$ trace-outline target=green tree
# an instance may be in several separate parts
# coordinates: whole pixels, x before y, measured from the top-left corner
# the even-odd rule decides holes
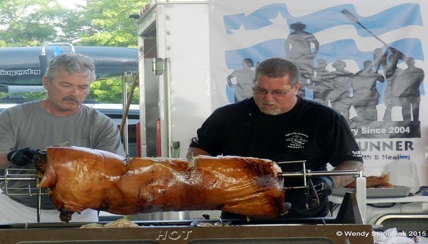
[[[84,19],[91,20],[87,27],[87,31],[82,32],[80,45],[97,45],[112,46],[135,47],[137,46],[137,35],[136,31],[137,27],[135,19],[129,18],[130,14],[138,14],[143,7],[147,2],[147,0],[117,0],[113,1],[109,0],[90,0],[85,8],[84,15]]]
[[[0,3],[0,47],[15,46],[39,46],[46,42],[68,42],[78,45],[92,45],[133,47],[137,46],[136,24],[136,20],[128,17],[132,14],[138,14],[143,7],[147,2],[147,0],[87,0],[87,5],[71,9],[64,8],[55,0],[12,0],[6,1],[2,0]]]
[[[48,41],[65,41],[61,39],[63,31],[61,28],[62,23],[69,22],[69,12],[55,1],[45,0],[13,0],[9,1],[0,1],[0,47],[17,46],[38,46]]]

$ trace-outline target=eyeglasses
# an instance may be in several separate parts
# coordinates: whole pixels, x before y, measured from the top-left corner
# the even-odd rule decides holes
[[[269,91],[265,89],[258,87],[253,87],[254,94],[264,96],[268,94],[269,93],[274,97],[283,97],[288,93],[291,91],[277,90]]]

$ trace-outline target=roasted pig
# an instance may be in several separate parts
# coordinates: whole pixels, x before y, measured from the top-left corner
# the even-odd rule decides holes
[[[199,156],[194,158],[192,163],[179,159],[157,158],[132,158],[127,164],[124,158],[108,152],[78,147],[48,147],[46,151],[46,158],[39,160],[36,166],[42,177],[39,187],[49,188],[51,200],[60,212],[60,220],[67,222],[71,219],[71,214],[89,208],[124,215],[163,211],[204,210],[220,210],[252,217],[263,218],[271,218],[286,214],[287,210],[284,200],[283,178],[276,176],[280,169],[275,163],[269,160],[247,157],[234,157],[230,156],[218,157]]]

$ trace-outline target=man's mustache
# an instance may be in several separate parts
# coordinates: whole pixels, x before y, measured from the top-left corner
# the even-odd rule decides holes
[[[63,101],[68,101],[79,102],[77,98],[71,96],[67,96],[63,98]]]

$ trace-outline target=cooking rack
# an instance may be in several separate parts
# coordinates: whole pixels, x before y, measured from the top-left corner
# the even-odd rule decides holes
[[[0,177],[0,181],[4,181],[4,186],[3,190],[6,195],[11,196],[36,196],[37,206],[37,222],[40,223],[41,207],[41,195],[47,195],[47,192],[42,190],[42,188],[37,187],[40,181],[40,177],[36,173],[35,169],[10,168],[6,168],[4,171],[4,177]],[[31,182],[25,187],[17,188],[8,186],[11,181],[26,181]],[[29,184],[33,182],[36,184]]]
[[[310,177],[331,176],[341,176],[350,175],[354,176],[355,180],[355,194],[358,205],[362,216],[363,223],[366,223],[366,197],[367,193],[366,188],[366,179],[363,175],[363,171],[353,170],[345,170],[323,171],[311,171],[310,169],[306,169],[306,160],[297,160],[295,161],[291,161],[277,162],[278,165],[285,164],[301,164],[301,171],[288,172],[284,172],[278,173],[278,177],[301,177],[303,180],[303,185],[301,186],[285,187],[285,190],[290,189],[295,189],[302,188],[309,189],[314,187]]]
[[[313,171],[306,169],[306,160],[300,160],[298,161],[290,161],[278,162],[277,165],[286,164],[301,164],[302,171],[288,172],[281,172],[276,175],[279,177],[301,177],[303,180],[303,186],[284,187],[285,190],[290,189],[304,188],[310,190],[314,187],[310,178],[312,177],[327,176],[336,176],[353,175],[355,178],[355,194],[362,217],[363,223],[366,223],[365,219],[366,213],[366,180],[362,171],[350,170],[320,171]],[[36,170],[34,169],[7,168],[3,177],[0,176],[0,181],[4,179],[5,185],[4,190],[6,195],[12,196],[23,195],[31,196],[36,195],[37,197],[37,223],[40,223],[41,209],[41,195],[47,195],[47,192],[38,187],[32,187],[30,183],[26,188],[12,188],[7,186],[10,181],[33,181],[35,186],[39,186],[40,177],[36,174]]]

